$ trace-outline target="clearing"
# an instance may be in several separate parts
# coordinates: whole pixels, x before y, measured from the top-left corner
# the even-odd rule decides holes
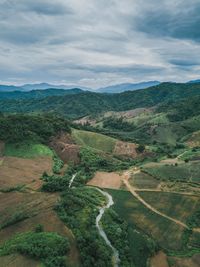
[[[95,186],[102,188],[120,189],[119,188],[121,187],[122,183],[122,179],[123,177],[119,174],[115,172],[109,172],[111,173],[105,172],[103,172],[97,171],[93,179],[91,179],[88,183],[88,185]]]

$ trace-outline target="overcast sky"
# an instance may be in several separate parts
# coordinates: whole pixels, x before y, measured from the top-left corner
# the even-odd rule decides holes
[[[153,80],[168,81],[185,81],[200,78],[200,0],[194,0],[72,0],[0,0],[0,82],[8,84],[20,84],[30,82],[44,82],[73,84],[91,87],[95,88],[112,84]]]

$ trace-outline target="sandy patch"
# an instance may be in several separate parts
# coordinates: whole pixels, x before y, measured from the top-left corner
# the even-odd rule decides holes
[[[97,186],[101,188],[105,188],[118,189],[121,187],[122,183],[122,176],[121,176],[117,173],[113,172],[107,173],[109,172],[96,172],[96,173],[93,179],[88,182],[88,185],[95,186]]]

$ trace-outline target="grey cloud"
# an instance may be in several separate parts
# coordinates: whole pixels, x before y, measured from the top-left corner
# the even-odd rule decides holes
[[[174,38],[183,39],[188,39],[196,41],[200,41],[200,27],[199,29],[200,21],[200,5],[199,1],[194,0],[190,1],[184,1],[173,1],[175,4],[170,6],[171,1],[168,1],[169,5],[166,5],[167,1],[161,1],[161,4],[156,3],[156,1],[146,9],[142,10],[138,16],[134,18],[134,26],[138,30],[146,33],[150,35],[161,36],[166,36]]]
[[[98,87],[113,83],[127,82],[137,82],[143,80],[174,80],[179,81],[195,79],[200,75],[198,56],[200,52],[199,35],[199,20],[200,3],[196,0],[189,1],[185,0],[134,0],[113,0],[109,1],[87,0],[59,0],[55,1],[49,0],[0,0],[0,79],[5,81],[46,82],[63,81],[70,83],[86,86]]]

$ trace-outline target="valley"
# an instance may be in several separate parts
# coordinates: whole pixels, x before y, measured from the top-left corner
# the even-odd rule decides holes
[[[55,90],[43,90],[42,97],[32,92],[13,92],[0,93],[0,266],[19,267],[23,266],[42,267],[161,267],[199,267],[200,255],[200,155],[199,139],[200,123],[199,84],[174,84],[162,83],[150,88],[110,95],[76,90],[67,94],[59,90],[57,96]]]

